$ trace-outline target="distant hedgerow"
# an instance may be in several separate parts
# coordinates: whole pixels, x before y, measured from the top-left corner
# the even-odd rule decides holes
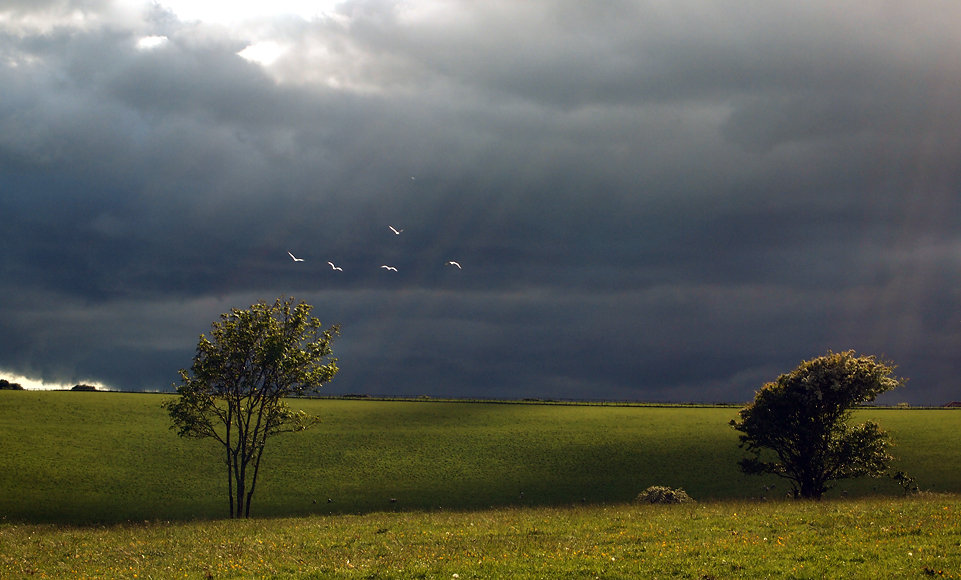
[[[681,488],[674,489],[664,486],[651,486],[637,496],[637,501],[641,503],[660,504],[673,504],[691,502],[695,501]]]

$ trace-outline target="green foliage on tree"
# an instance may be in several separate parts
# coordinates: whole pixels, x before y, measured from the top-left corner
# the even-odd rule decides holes
[[[281,297],[271,306],[261,300],[246,310],[233,309],[212,325],[211,339],[201,335],[190,373],[181,368],[181,383],[176,389],[180,396],[164,404],[180,436],[214,439],[224,447],[231,518],[248,517],[263,454],[268,438],[279,433],[301,431],[317,423],[318,419],[303,412],[292,412],[283,399],[313,393],[337,373],[336,359],[331,358],[331,341],[339,331],[338,325],[322,330],[320,320],[310,316],[311,305]]]
[[[26,390],[18,383],[10,382],[5,379],[0,379],[0,390]]]
[[[893,458],[888,452],[891,442],[886,432],[870,421],[857,425],[850,424],[854,408],[861,403],[874,401],[879,394],[903,385],[904,381],[891,376],[895,367],[872,356],[856,357],[854,351],[835,353],[829,351],[826,355],[804,362],[791,373],[779,376],[776,381],[763,385],[753,402],[739,411],[740,421],[732,420],[731,424],[739,433],[740,446],[754,455],[739,461],[742,472],[749,474],[773,474],[791,481],[794,497],[819,499],[830,487],[828,482],[864,476],[881,477]]]

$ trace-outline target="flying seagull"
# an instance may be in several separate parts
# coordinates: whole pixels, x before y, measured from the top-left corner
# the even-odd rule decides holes
[[[300,259],[295,257],[292,253],[288,251],[288,253],[295,262],[300,262],[304,261],[304,259]]]
[[[462,269],[459,263],[454,261],[450,261],[445,265],[453,265],[457,267],[459,268],[457,269]]]
[[[336,267],[333,263],[328,261],[327,263],[331,266],[333,270],[339,271],[343,271],[342,268],[338,267]]]
[[[389,227],[394,234],[398,235],[405,230],[402,230],[404,229],[398,230],[389,225],[388,227]]]
[[[381,268],[396,272],[397,270],[397,268],[386,265],[382,265]]]

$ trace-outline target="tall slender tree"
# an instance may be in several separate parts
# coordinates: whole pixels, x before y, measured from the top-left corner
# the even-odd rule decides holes
[[[303,430],[318,422],[317,418],[300,411],[293,412],[283,400],[288,397],[309,394],[333,378],[337,371],[336,359],[331,358],[331,342],[340,329],[336,325],[323,330],[318,319],[310,316],[311,305],[280,297],[272,305],[259,301],[246,310],[233,309],[212,325],[211,338],[201,335],[190,371],[180,369],[181,383],[177,388],[178,397],[163,404],[180,436],[213,439],[224,447],[231,518],[248,517],[267,440],[276,434]]]
[[[775,382],[764,384],[753,401],[739,412],[740,421],[732,420],[731,424],[740,434],[740,445],[754,455],[740,460],[741,470],[748,474],[771,474],[790,480],[796,498],[819,499],[830,487],[828,482],[863,476],[880,477],[893,459],[888,453],[890,442],[887,433],[871,420],[854,426],[850,422],[855,408],[861,403],[873,401],[880,394],[903,384],[903,380],[891,376],[895,366],[868,356],[856,357],[854,351],[835,353],[829,351],[826,355],[802,362],[793,372],[779,376]]]

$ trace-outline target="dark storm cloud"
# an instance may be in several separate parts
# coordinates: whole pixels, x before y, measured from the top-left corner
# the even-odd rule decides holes
[[[960,73],[954,3],[922,3],[902,12],[883,3],[606,3],[601,7],[574,2],[394,3],[344,2],[333,17],[266,19],[233,27],[182,22],[158,5],[134,12],[103,3],[0,4],[0,210],[4,232],[0,239],[0,369],[55,381],[99,380],[116,388],[166,389],[189,363],[197,338],[222,311],[285,294],[308,300],[324,322],[343,325],[335,350],[343,371],[327,390],[378,394],[721,401],[745,400],[764,382],[829,349],[888,355],[912,381],[896,399],[935,404],[957,397],[961,241],[958,187]],[[287,48],[270,67],[245,60],[236,53],[263,39]],[[137,47],[147,34],[168,38],[153,49]]]

